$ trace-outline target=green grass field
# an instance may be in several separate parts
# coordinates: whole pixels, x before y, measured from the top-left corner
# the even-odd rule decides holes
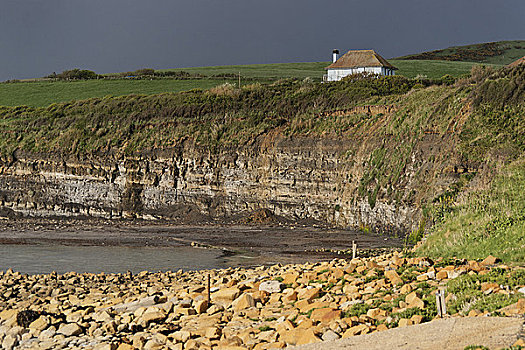
[[[60,81],[54,82],[30,82],[10,83],[0,84],[0,105],[9,106],[13,106],[24,105],[36,107],[47,106],[53,103],[64,102],[75,100],[81,100],[95,97],[114,96],[119,96],[131,94],[144,94],[148,95],[166,92],[174,92],[185,91],[197,88],[206,89],[222,84],[227,80],[223,79],[207,79],[181,80],[164,79],[160,80],[91,80],[71,82]]]
[[[123,79],[107,80],[91,80],[71,82],[60,81],[54,82],[37,81],[0,84],[0,105],[11,106],[25,105],[36,107],[47,106],[54,103],[108,96],[118,96],[130,94],[144,94],[148,95],[166,92],[172,92],[185,91],[197,88],[206,89],[228,82],[237,83],[237,79],[216,78],[212,76],[222,74],[236,74],[241,73],[241,84],[251,84],[258,81],[264,83],[283,78],[294,78],[303,79],[309,77],[317,81],[321,80],[328,62],[309,62],[305,63],[287,63],[200,67],[177,69],[168,69],[174,71],[183,70],[193,74],[197,73],[205,75],[209,78],[185,80],[164,79],[152,80],[127,80]],[[429,78],[438,78],[446,74],[457,76],[469,73],[471,68],[475,63],[468,62],[403,60],[389,60],[392,64],[399,68],[397,74],[412,78],[418,75],[423,75]]]
[[[198,67],[175,69],[167,69],[159,71],[184,71],[193,74],[203,74],[209,76],[220,74],[237,74],[241,73],[241,76],[252,78],[270,79],[291,78],[297,78],[302,79],[309,77],[320,80],[325,72],[324,68],[330,64],[329,62],[304,62],[300,63],[282,63],[264,64],[242,65],[220,66]]]
[[[439,78],[447,74],[456,77],[470,73],[472,66],[480,64],[479,63],[469,62],[446,61],[432,60],[395,60],[393,59],[388,61],[399,69],[396,74],[405,76],[412,79],[418,75],[423,75],[429,78]],[[497,67],[499,65],[491,65]]]

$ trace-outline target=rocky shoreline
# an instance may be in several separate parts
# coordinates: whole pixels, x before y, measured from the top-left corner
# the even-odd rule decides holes
[[[445,288],[448,311],[453,317],[491,315],[522,316],[525,312],[525,268],[502,265],[492,256],[483,261],[449,260],[412,257],[395,252],[370,258],[340,259],[315,263],[280,265],[200,271],[150,272],[115,274],[68,274],[26,275],[9,270],[0,273],[0,343],[4,349],[270,349],[349,337],[429,321],[436,318],[435,291]],[[462,288],[470,288],[468,294],[475,298],[465,298]],[[208,304],[208,277],[211,299]]]

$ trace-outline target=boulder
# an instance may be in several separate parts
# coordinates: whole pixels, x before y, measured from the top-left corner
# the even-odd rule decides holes
[[[195,309],[198,314],[202,314],[206,312],[208,308],[208,302],[205,298],[204,300],[200,300],[195,302]]]
[[[413,288],[412,285],[408,284],[404,284],[400,289],[400,294],[407,294],[411,292]]]
[[[262,282],[259,286],[259,291],[263,291],[269,293],[280,293],[283,285],[281,282],[277,281],[273,280],[275,281],[266,281]]]
[[[29,326],[30,329],[41,331],[45,330],[49,325],[50,324],[49,319],[49,317],[44,316],[40,316],[39,318],[32,322]]]
[[[232,304],[234,311],[238,311],[255,306],[255,302],[253,298],[250,294],[244,293],[243,294],[233,301]]]
[[[484,282],[482,283],[481,284],[481,291],[484,292],[489,291],[487,290],[492,290],[492,291],[500,287],[498,283],[490,282]]]
[[[383,310],[379,308],[372,308],[367,311],[366,315],[371,318],[375,318],[374,319],[381,314]]]
[[[365,334],[369,332],[369,327],[365,324],[358,324],[358,325],[348,328],[342,336],[342,338],[346,338],[360,334]]]
[[[298,299],[301,300],[306,300],[310,301],[318,297],[321,290],[320,288],[313,288],[309,289],[305,289],[298,293]]]
[[[394,285],[402,285],[403,283],[403,281],[395,270],[386,270],[384,273],[385,277]]]
[[[106,310],[102,310],[102,311],[97,312],[92,315],[92,319],[97,322],[107,322],[112,320],[113,318]]]
[[[68,324],[61,324],[57,332],[57,333],[62,334],[68,337],[78,335],[82,333],[82,329],[78,324],[74,323],[70,323]]]
[[[220,328],[214,327],[207,327],[204,332],[207,339],[218,339],[220,338],[222,333]]]
[[[185,343],[191,337],[191,333],[188,331],[183,330],[179,330],[171,334],[171,337],[176,341]]]
[[[423,309],[425,305],[423,299],[422,301],[419,297],[415,297],[415,299],[414,297],[410,303],[409,302],[407,307],[410,308],[418,308]]]
[[[521,315],[525,314],[525,298],[522,298],[515,303],[503,308],[498,310],[499,311],[509,316],[514,315]]]
[[[323,341],[331,341],[339,339],[340,337],[338,334],[331,330],[327,330],[321,337]]]
[[[414,300],[419,299],[419,296],[415,291],[410,293],[405,297],[405,301],[409,306]]]
[[[211,297],[212,301],[220,303],[229,304],[239,296],[241,292],[237,287],[232,287],[228,288],[224,288],[212,294]]]
[[[450,279],[454,279],[466,273],[466,271],[464,270],[460,270],[454,271],[456,270],[451,270],[447,272],[449,280]]]
[[[12,335],[8,335],[6,336],[5,336],[1,344],[2,345],[2,349],[7,350],[12,350],[17,345],[19,340],[18,337]]]
[[[340,319],[341,315],[341,310],[337,310],[332,308],[322,308],[318,309],[314,309],[311,314],[310,319],[315,322],[320,322],[325,324],[329,324],[332,320]]]
[[[288,273],[286,274],[281,275],[281,278],[283,278],[282,284],[294,284],[299,276],[299,274],[295,273]]]
[[[157,323],[165,319],[166,315],[161,311],[155,308],[152,309],[154,310],[149,310],[144,313],[138,320],[138,324],[139,323],[145,326],[149,325],[151,323]]]
[[[498,258],[491,255],[489,255],[480,263],[483,265],[493,265],[501,261],[502,260]]]
[[[376,331],[383,331],[388,330],[388,326],[387,328],[386,324],[381,324],[376,327]]]
[[[442,271],[437,272],[436,277],[437,280],[443,280],[448,278],[448,275],[449,271],[444,270],[440,270]]]
[[[422,322],[423,318],[423,316],[421,315],[413,315],[410,319],[413,325],[414,324],[420,324]]]
[[[133,350],[135,349],[132,345],[125,343],[121,343],[117,348],[117,350]]]
[[[403,318],[401,318],[398,323],[398,327],[404,327],[409,325],[413,325],[412,320]]]
[[[321,339],[317,337],[312,329],[307,329],[297,328],[288,331],[284,331],[281,335],[280,339],[289,345],[301,345],[319,342]]]

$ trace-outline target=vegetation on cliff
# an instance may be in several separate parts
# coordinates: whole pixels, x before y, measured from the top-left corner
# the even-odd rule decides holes
[[[459,146],[463,157],[482,168],[488,169],[486,177],[475,178],[465,192],[448,193],[440,198],[439,206],[442,210],[442,216],[435,227],[434,232],[420,249],[424,253],[443,256],[465,255],[471,257],[480,258],[492,251],[508,261],[525,261],[525,199],[523,191],[525,184],[525,160],[522,155],[525,150],[524,116],[525,88],[525,66],[514,70],[496,72],[479,84],[471,93],[471,97],[476,107],[475,111],[464,125]]]
[[[7,137],[0,139],[0,151],[6,156],[18,148],[34,152],[87,153],[105,152],[110,149],[128,153],[153,149],[175,147],[183,140],[192,137],[198,144],[209,146],[243,143],[260,134],[282,126],[290,133],[299,132],[296,126],[303,116],[309,116],[319,121],[318,114],[322,111],[346,107],[364,101],[372,96],[382,96],[407,92],[418,82],[401,77],[359,80],[345,81],[324,85],[307,81],[284,80],[270,85],[253,84],[238,90],[228,83],[208,91],[196,90],[183,93],[169,93],[151,96],[133,95],[95,99],[52,105],[46,108],[16,107],[0,107],[0,129]]]
[[[17,149],[34,153],[74,154],[80,157],[113,154],[140,154],[175,148],[189,142],[213,152],[251,144],[261,137],[302,137],[353,140],[341,158],[347,166],[350,182],[355,185],[355,197],[366,198],[372,208],[380,202],[422,208],[421,222],[410,238],[417,241],[426,229],[436,230],[424,248],[429,254],[446,255],[459,254],[459,250],[446,247],[466,247],[461,251],[470,256],[486,256],[495,247],[494,242],[500,242],[498,250],[506,260],[524,261],[522,218],[518,189],[524,181],[521,177],[521,159],[525,145],[524,126],[525,66],[510,69],[474,68],[470,77],[458,80],[448,77],[436,80],[407,78],[399,76],[375,78],[351,77],[340,82],[322,84],[308,80],[288,79],[265,85],[256,83],[237,88],[229,83],[206,91],[198,90],[149,96],[139,95],[99,98],[54,105],[44,108],[18,107],[0,107],[0,151],[3,160],[9,162],[15,159]],[[346,112],[359,105],[395,106],[394,110],[384,113]],[[472,220],[473,230],[466,230],[465,221]]]

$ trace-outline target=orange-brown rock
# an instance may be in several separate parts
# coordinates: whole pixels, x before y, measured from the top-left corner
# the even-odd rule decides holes
[[[480,263],[483,265],[493,265],[502,260],[500,260],[500,259],[491,255],[489,255]]]
[[[282,333],[279,339],[283,341],[289,345],[301,345],[313,343],[321,341],[319,337],[315,334],[313,330],[311,329],[295,328],[297,329],[290,330]]]
[[[499,285],[498,283],[490,282],[485,282],[481,284],[481,291],[484,292],[485,292],[491,289],[494,290],[499,289]]]
[[[323,308],[319,309],[314,309],[311,315],[311,320],[315,322],[319,322],[327,324],[333,321],[333,320],[340,319],[341,315],[341,310],[339,310],[331,308]]]
[[[413,323],[412,320],[403,318],[399,320],[398,325],[400,327],[404,327],[410,325],[414,324]]]
[[[385,277],[394,285],[399,285],[403,284],[403,281],[395,270],[386,270],[384,273]]]
[[[220,302],[229,304],[239,296],[241,292],[238,288],[234,287],[230,287],[232,288],[223,288],[216,292],[211,294],[211,297],[212,301],[216,302]]]
[[[321,290],[320,288],[313,288],[311,289],[305,289],[298,293],[298,299],[303,300],[312,300],[318,297]]]
[[[440,270],[442,271],[437,272],[436,277],[437,280],[443,280],[448,278],[448,271],[444,270]]]
[[[349,328],[343,333],[342,338],[346,338],[360,334],[364,334],[368,333],[370,329],[369,326],[368,326],[364,324],[359,324],[355,326]]]

